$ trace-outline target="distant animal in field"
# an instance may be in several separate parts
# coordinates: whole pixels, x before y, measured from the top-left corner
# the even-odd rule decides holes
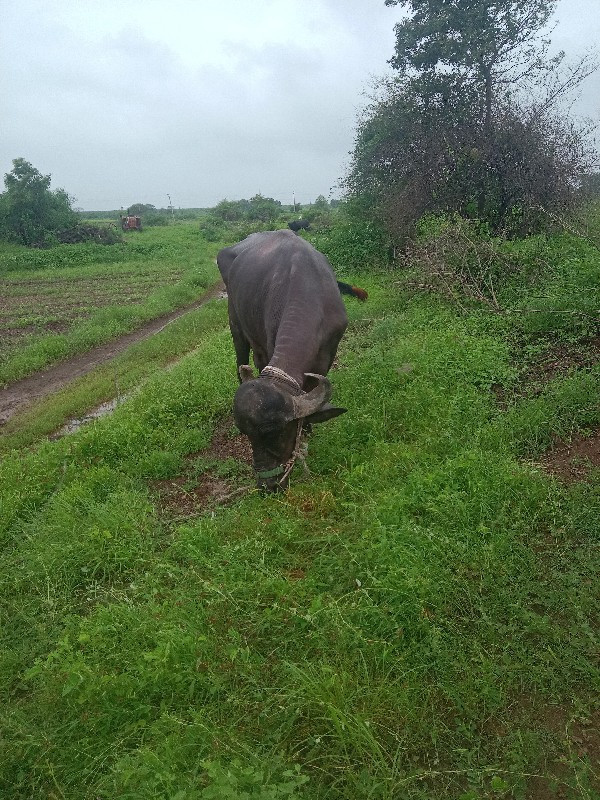
[[[286,488],[294,462],[301,453],[300,445],[304,425],[330,420],[347,410],[331,405],[332,386],[327,376],[348,323],[346,310],[339,292],[348,290],[357,297],[356,287],[338,283],[326,257],[305,240],[286,230],[252,234],[242,241],[218,252],[217,263],[227,289],[230,327],[236,354],[238,374],[241,383],[234,397],[234,418],[239,429],[249,437],[252,446],[254,467],[259,488],[274,491]],[[256,378],[249,362],[250,350],[259,373]]]
[[[288,224],[289,228],[296,233],[301,229],[310,230],[310,225],[308,220],[299,219],[299,220],[290,221]]]

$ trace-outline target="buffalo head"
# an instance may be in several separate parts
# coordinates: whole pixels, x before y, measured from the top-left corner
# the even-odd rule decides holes
[[[254,379],[250,366],[244,365],[239,369],[242,382],[234,397],[234,416],[237,427],[250,438],[253,454],[253,464],[256,472],[258,488],[270,491],[276,491],[287,487],[289,473],[303,424],[322,422],[344,413],[347,409],[330,406],[329,401],[332,391],[330,381],[324,376],[307,373],[307,376],[315,380],[317,385],[310,392],[304,392],[283,381],[263,376]]]

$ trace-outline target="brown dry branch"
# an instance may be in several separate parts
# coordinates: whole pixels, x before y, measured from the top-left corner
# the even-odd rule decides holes
[[[558,314],[563,314],[581,316],[600,321],[600,309],[594,314],[592,314],[585,312],[573,310],[553,310],[547,309],[525,308],[515,308],[511,309],[504,309],[503,313],[507,314],[516,313],[535,313]]]
[[[569,233],[586,241],[599,251],[600,249],[600,242],[575,227],[567,221],[564,217],[541,206],[537,206],[532,209],[541,211],[556,224]]]
[[[502,309],[495,290],[493,273],[499,270],[510,271],[514,270],[514,264],[494,247],[491,243],[477,239],[469,234],[469,226],[473,224],[459,218],[453,221],[452,227],[425,241],[417,241],[407,250],[405,261],[411,263],[422,279],[407,284],[414,287],[438,293],[458,305],[461,310],[466,311],[460,299],[471,299],[486,305],[496,313],[501,313]]]
[[[395,282],[415,289],[439,294],[455,304],[462,312],[466,312],[463,302],[468,299],[485,305],[497,314],[521,314],[538,313],[570,315],[600,320],[600,310],[586,311],[574,309],[526,308],[508,308],[502,306],[496,293],[494,275],[513,272],[519,270],[519,265],[499,249],[493,241],[480,238],[472,229],[474,223],[456,216],[449,228],[426,240],[418,240],[408,247],[404,256],[405,264],[410,264],[416,274],[416,280]],[[545,212],[573,234],[586,239],[600,249],[598,245],[558,216]],[[549,269],[550,265],[539,257],[539,266]],[[539,205],[538,210],[546,211]]]

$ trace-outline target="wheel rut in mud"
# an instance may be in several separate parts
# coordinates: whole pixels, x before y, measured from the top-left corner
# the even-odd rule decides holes
[[[33,401],[58,391],[75,379],[85,375],[97,367],[113,359],[132,345],[155,335],[172,322],[190,312],[196,310],[212,300],[224,296],[224,285],[220,282],[205,293],[201,298],[192,304],[160,316],[131,332],[106,343],[6,386],[0,389],[0,429],[15,414],[20,411]]]

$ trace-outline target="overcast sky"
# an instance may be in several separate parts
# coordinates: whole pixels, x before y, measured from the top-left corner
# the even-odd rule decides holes
[[[336,185],[344,172],[353,142],[356,116],[374,76],[385,75],[394,45],[393,27],[400,14],[398,8],[386,8],[383,0],[140,0],[136,3],[112,0],[0,0],[0,175],[10,171],[12,158],[23,157],[76,198],[76,206],[87,210],[114,209],[140,201],[166,207],[169,193],[175,207],[213,206],[222,198],[237,199],[261,193],[285,202],[311,202],[317,195],[340,196]],[[553,43],[574,57],[600,41],[600,0],[559,0]],[[584,86],[578,111],[600,118],[600,76],[594,74]]]

